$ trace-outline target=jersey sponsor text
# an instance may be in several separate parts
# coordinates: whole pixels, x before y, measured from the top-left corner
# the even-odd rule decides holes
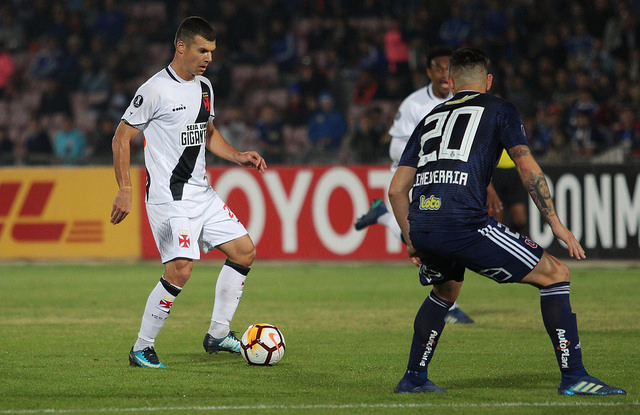
[[[180,145],[184,147],[197,146],[205,143],[206,139],[206,135],[207,123],[203,121],[202,123],[190,124],[186,126],[186,130],[180,133]]]

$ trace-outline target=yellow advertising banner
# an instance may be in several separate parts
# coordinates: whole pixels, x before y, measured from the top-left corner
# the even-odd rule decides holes
[[[0,259],[77,259],[139,258],[141,254],[140,231],[140,205],[134,201],[131,214],[121,223],[114,226],[109,221],[113,200],[117,191],[113,168],[107,167],[48,167],[44,168],[0,168]],[[141,176],[132,171],[134,195],[142,189],[137,181]]]

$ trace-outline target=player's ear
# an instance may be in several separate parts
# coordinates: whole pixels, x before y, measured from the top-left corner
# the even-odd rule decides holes
[[[489,73],[487,76],[486,86],[486,90],[489,91],[492,85],[493,77],[493,75]]]
[[[455,85],[453,79],[450,77],[448,77],[447,81],[450,89],[454,95],[456,93],[455,89]]]
[[[183,54],[185,52],[186,46],[185,42],[182,40],[178,40],[176,43],[176,50],[179,54]]]

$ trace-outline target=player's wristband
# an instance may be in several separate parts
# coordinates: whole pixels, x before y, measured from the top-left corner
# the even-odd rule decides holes
[[[119,188],[121,189],[132,189],[132,186],[123,186],[121,187]]]

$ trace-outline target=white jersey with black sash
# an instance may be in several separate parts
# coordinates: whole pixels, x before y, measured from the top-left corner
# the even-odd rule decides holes
[[[132,101],[122,117],[124,122],[142,131],[144,135],[144,156],[147,173],[146,198],[148,204],[159,204],[172,201],[197,199],[211,189],[206,176],[205,150],[207,125],[214,118],[212,85],[208,79],[197,75],[193,81],[184,81],[170,66],[160,71],[139,87]]]

